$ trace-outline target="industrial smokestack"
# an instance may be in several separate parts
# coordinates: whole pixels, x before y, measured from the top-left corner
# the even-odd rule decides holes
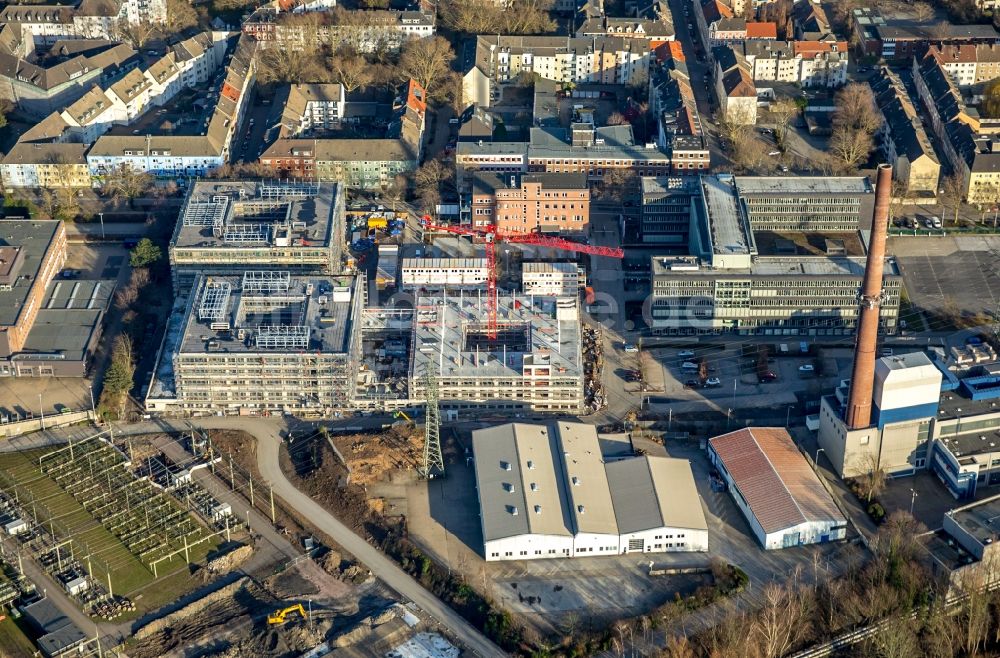
[[[849,429],[861,429],[870,426],[875,363],[877,343],[887,231],[892,189],[892,167],[886,163],[878,166],[870,242],[860,299],[853,368],[846,415],[846,422]]]

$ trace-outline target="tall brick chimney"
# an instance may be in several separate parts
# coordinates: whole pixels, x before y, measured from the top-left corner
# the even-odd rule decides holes
[[[878,169],[869,249],[859,303],[860,308],[856,334],[856,342],[852,375],[846,413],[846,423],[849,429],[867,428],[870,424],[878,331],[889,212],[892,192],[892,165],[880,164]]]

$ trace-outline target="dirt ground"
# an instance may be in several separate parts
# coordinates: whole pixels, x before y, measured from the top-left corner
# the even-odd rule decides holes
[[[351,483],[364,486],[384,480],[392,471],[416,469],[422,456],[423,432],[409,425],[402,425],[377,434],[335,436],[331,438],[345,462]]]

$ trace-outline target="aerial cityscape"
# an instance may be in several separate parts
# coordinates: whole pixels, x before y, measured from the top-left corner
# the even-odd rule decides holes
[[[1000,2],[993,0],[229,0],[25,0],[0,7],[0,658],[820,658],[1000,658]]]

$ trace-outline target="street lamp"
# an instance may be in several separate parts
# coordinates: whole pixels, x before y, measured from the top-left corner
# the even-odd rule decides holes
[[[790,412],[792,408],[792,406],[788,406],[786,412],[786,419],[785,426],[786,430],[789,426],[790,422]]]
[[[101,228],[102,236],[102,240],[105,239],[105,231],[103,221],[103,212],[98,212],[99,216]]]
[[[41,417],[41,422],[40,420],[41,425],[40,429],[44,431],[44,410],[42,402],[42,395],[40,392],[38,396],[39,400],[39,404]]]
[[[818,457],[821,452],[825,452],[824,448],[821,447],[817,449],[817,450],[814,457],[814,464],[817,469],[819,468],[818,461]]]
[[[911,493],[910,514],[911,518],[913,516],[913,512],[915,499],[918,495],[914,488],[910,489]]]

